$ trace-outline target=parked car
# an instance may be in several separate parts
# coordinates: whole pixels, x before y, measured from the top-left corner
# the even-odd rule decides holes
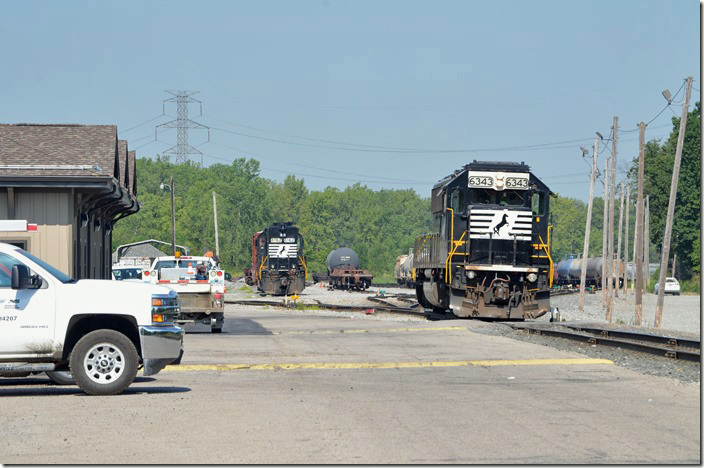
[[[112,279],[120,281],[128,281],[143,282],[142,278],[142,274],[143,270],[141,267],[112,267]]]
[[[673,277],[666,277],[665,284],[664,294],[680,295],[680,287],[679,283],[677,279]],[[659,288],[659,283],[655,283],[655,294],[658,294]]]

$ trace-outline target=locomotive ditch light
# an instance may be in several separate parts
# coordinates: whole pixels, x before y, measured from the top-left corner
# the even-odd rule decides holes
[[[470,279],[474,279],[476,277],[476,273],[477,272],[469,270],[471,271],[468,271],[467,276]]]
[[[535,282],[537,279],[537,275],[534,273],[529,273],[526,278],[530,282]]]

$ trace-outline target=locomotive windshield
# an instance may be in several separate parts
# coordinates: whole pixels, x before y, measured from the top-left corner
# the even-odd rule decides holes
[[[489,205],[512,206],[525,206],[525,191],[509,190],[497,191],[485,189],[471,189],[470,204],[475,205],[480,205],[484,204]]]
[[[525,203],[524,196],[524,192],[520,192],[513,190],[505,190],[499,193],[499,206],[523,206]]]

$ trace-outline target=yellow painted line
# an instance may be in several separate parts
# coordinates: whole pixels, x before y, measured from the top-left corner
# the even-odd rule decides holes
[[[192,371],[221,371],[244,370],[288,370],[311,369],[372,369],[440,367],[451,367],[474,366],[482,367],[491,366],[515,366],[538,365],[592,365],[613,364],[613,361],[606,359],[576,358],[569,358],[565,359],[536,359],[514,360],[474,360],[452,361],[422,361],[400,362],[340,362],[318,363],[283,363],[261,364],[212,364],[190,365],[169,365],[163,371],[187,372]]]
[[[357,333],[374,333],[397,332],[429,331],[441,331],[462,330],[466,330],[466,327],[458,326],[449,326],[445,327],[429,327],[407,328],[393,328],[387,329],[383,328],[375,329],[353,329],[347,330],[343,329],[335,330],[322,330],[300,331],[276,332],[273,334],[291,334],[295,335],[302,334],[334,334]]]

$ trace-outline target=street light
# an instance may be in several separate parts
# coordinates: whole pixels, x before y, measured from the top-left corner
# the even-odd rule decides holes
[[[174,184],[173,175],[170,178],[170,185],[166,185],[162,182],[160,185],[160,190],[169,189],[171,197],[171,217],[172,239],[172,254],[174,257],[176,253],[175,244],[175,222],[174,199]]]

